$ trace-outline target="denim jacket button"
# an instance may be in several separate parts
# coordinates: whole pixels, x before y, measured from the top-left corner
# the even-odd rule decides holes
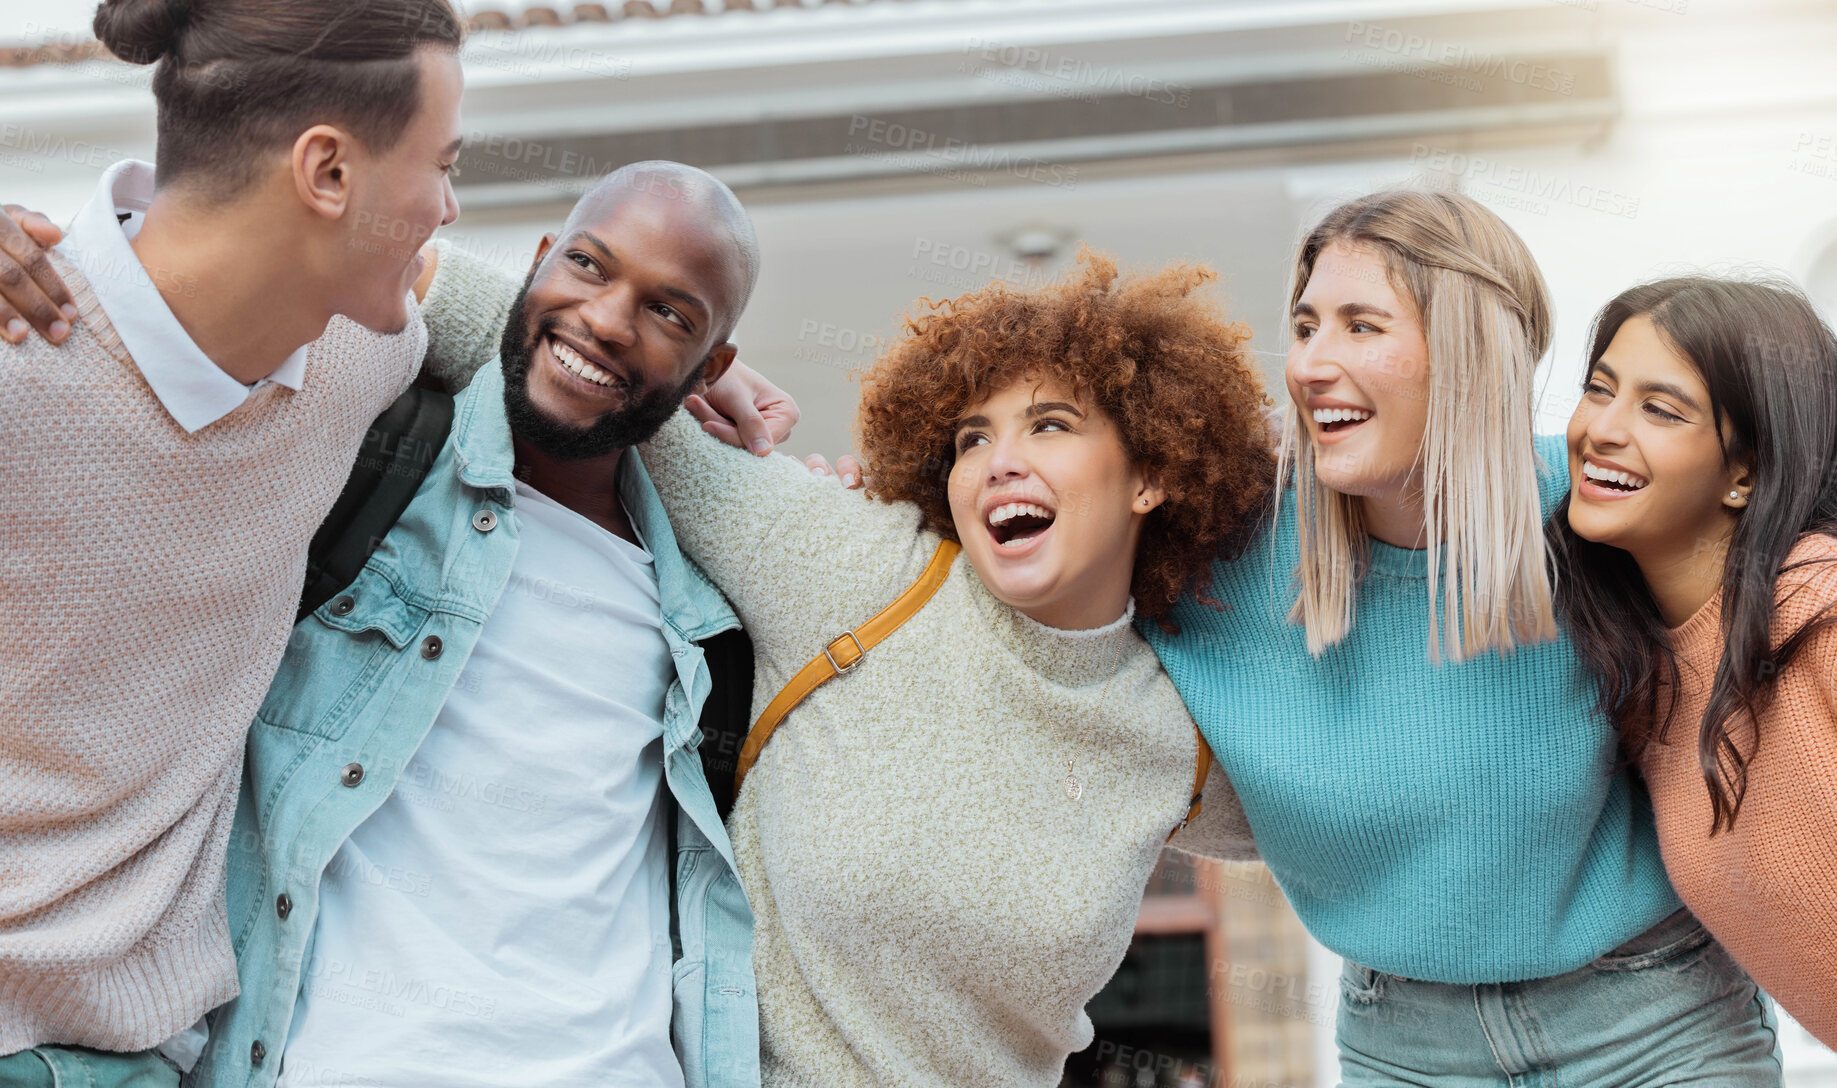
[[[497,516],[494,512],[488,509],[481,509],[473,515],[472,522],[473,527],[480,532],[487,533],[494,529],[498,521]]]
[[[265,1058],[266,1050],[265,1046],[261,1040],[257,1039],[252,1044],[250,1050],[250,1056],[251,1064],[255,1066],[260,1066],[263,1062]]]
[[[426,659],[431,661],[439,657],[443,650],[443,641],[437,636],[429,635],[421,643],[421,655]]]
[[[351,613],[355,607],[354,597],[347,595],[341,595],[334,599],[329,606],[329,610],[332,615],[342,617]]]
[[[340,776],[341,783],[348,788],[356,787],[362,782],[365,772],[362,764],[353,762],[344,767]]]
[[[286,920],[291,912],[292,906],[291,898],[285,893],[281,893],[276,900],[276,909],[279,919]]]

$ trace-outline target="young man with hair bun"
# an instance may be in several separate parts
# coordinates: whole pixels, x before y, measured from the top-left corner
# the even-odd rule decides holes
[[[0,352],[0,473],[8,482],[0,520],[0,874],[0,1084],[173,1084],[196,1049],[187,1027],[238,992],[225,904],[225,860],[249,724],[288,643],[311,536],[339,494],[368,425],[414,378],[427,338],[410,296],[423,240],[458,213],[447,172],[459,148],[461,19],[446,0],[222,0],[196,5],[166,0],[109,0],[95,14],[96,35],[121,60],[154,66],[159,164],[117,163],[41,267],[68,285],[46,343],[11,326]],[[368,225],[393,227],[372,247]]]

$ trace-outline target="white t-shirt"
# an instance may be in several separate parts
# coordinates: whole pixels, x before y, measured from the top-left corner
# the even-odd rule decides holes
[[[441,712],[389,798],[340,848],[324,875],[314,941],[282,1060],[279,1088],[362,1085],[389,1088],[460,1088],[504,1085],[681,1087],[684,1080],[669,1037],[672,1006],[667,844],[660,785],[664,700],[675,669],[662,632],[658,589],[650,555],[519,482],[517,489],[519,548],[509,581]]]

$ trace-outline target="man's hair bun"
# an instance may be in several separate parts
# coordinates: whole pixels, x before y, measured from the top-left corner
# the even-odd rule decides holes
[[[106,0],[98,6],[92,25],[96,37],[118,58],[131,64],[152,64],[175,48],[189,18],[189,4],[183,0]]]
[[[269,152],[291,147],[303,130],[318,124],[334,124],[377,152],[393,146],[421,107],[421,63],[417,53],[424,45],[454,56],[463,42],[466,28],[450,0],[103,0],[92,22],[97,38],[118,58],[133,64],[155,64],[150,85],[156,105],[157,188],[184,178],[212,202],[229,199],[266,168]]]

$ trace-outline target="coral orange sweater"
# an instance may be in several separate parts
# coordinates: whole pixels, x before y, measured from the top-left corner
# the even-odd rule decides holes
[[[1680,692],[1665,744],[1650,744],[1641,762],[1651,790],[1664,860],[1680,897],[1766,991],[1826,1045],[1837,1045],[1837,626],[1817,631],[1778,678],[1771,702],[1760,712],[1758,749],[1754,724],[1744,718],[1732,734],[1750,757],[1746,795],[1733,829],[1711,836],[1711,798],[1699,767],[1696,738],[1723,648],[1720,591],[1696,615],[1670,633],[1680,666]],[[1772,638],[1775,646],[1837,598],[1837,562],[1823,562],[1787,571],[1778,580]],[[1806,559],[1837,560],[1837,537],[1818,535],[1804,537],[1789,556],[1788,565]]]

